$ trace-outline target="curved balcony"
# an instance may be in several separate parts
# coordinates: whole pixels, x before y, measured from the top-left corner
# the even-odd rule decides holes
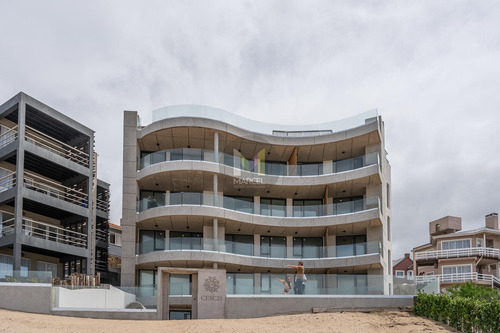
[[[374,197],[326,205],[292,206],[291,214],[286,206],[259,204],[260,208],[258,211],[254,202],[226,196],[189,192],[179,192],[161,195],[157,195],[153,198],[144,198],[138,202],[139,222],[161,216],[181,216],[185,215],[200,216],[207,216],[247,223],[273,226],[306,227],[324,226],[380,219],[380,197]]]
[[[247,266],[270,267],[284,267],[288,264],[296,264],[297,260],[301,260],[307,268],[318,268],[341,267],[364,265],[380,265],[380,256],[382,252],[382,244],[378,241],[336,246],[319,246],[289,247],[285,246],[271,247],[237,242],[198,238],[183,237],[166,239],[162,244],[158,244],[158,240],[147,241],[136,244],[137,264],[143,264],[161,261],[208,261]],[[254,255],[259,251],[261,255]]]
[[[480,284],[486,285],[490,285],[494,287],[500,288],[500,279],[494,275],[488,274],[482,274],[475,272],[470,272],[466,273],[442,274],[436,275],[416,276],[416,284],[424,284],[433,281],[437,280],[440,284],[454,284],[459,283],[474,282]]]
[[[287,125],[267,123],[253,120],[234,114],[224,110],[208,106],[200,105],[174,105],[164,107],[153,111],[153,122],[157,122],[164,119],[181,118],[193,118],[203,120],[212,120],[224,123],[238,128],[251,130],[255,133],[259,133],[278,136],[280,137],[287,136],[296,137],[319,136],[355,128],[370,123],[375,122],[378,115],[377,109],[373,109],[352,117],[326,123],[316,124]]]
[[[268,162],[261,160],[249,160],[242,156],[235,156],[224,153],[219,153],[216,160],[215,152],[209,150],[193,148],[180,148],[178,149],[171,149],[155,152],[142,157],[139,161],[138,169],[142,170],[152,165],[166,162],[181,161],[194,161],[209,162],[217,164],[222,167],[226,166],[235,169],[230,175],[240,176],[240,171],[261,175],[285,177],[302,177],[328,175],[347,172],[374,165],[380,165],[378,152],[370,153],[363,156],[337,161],[330,161],[319,163],[312,163],[293,165],[287,165],[286,163]],[[220,173],[224,173],[223,168],[221,169]]]

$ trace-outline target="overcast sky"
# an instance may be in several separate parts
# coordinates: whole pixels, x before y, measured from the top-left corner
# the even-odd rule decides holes
[[[151,110],[174,104],[203,104],[221,108],[240,115],[269,122],[296,124],[325,122],[352,116],[377,107],[385,122],[388,158],[392,166],[393,249],[394,259],[428,241],[428,222],[447,215],[462,216],[463,230],[484,226],[484,215],[500,211],[500,6],[498,1],[242,1],[102,1],[90,3],[82,1],[0,1],[0,104],[19,92],[23,91],[96,131],[96,148],[99,154],[98,173],[100,178],[112,184],[112,222],[118,223],[121,216],[123,110],[138,110],[144,124],[151,123]]]

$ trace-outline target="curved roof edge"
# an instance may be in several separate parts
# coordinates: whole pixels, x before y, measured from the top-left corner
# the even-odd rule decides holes
[[[152,111],[152,121],[155,122],[166,119],[186,117],[202,118],[215,120],[257,133],[279,136],[294,136],[299,137],[325,135],[354,128],[376,121],[378,114],[377,108],[362,113],[355,116],[339,120],[317,124],[303,125],[288,125],[267,123],[246,118],[218,108],[200,105],[174,105],[165,107]]]

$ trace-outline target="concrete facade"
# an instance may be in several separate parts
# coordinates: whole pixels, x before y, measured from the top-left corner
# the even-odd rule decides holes
[[[319,124],[317,130],[283,131],[284,126],[276,125],[276,131],[265,133],[259,128],[247,128],[239,117],[227,122],[214,118],[178,114],[160,119],[147,126],[141,125],[136,112],[124,111],[122,245],[122,284],[128,286],[158,284],[158,277],[154,278],[157,267],[170,267],[182,269],[225,269],[228,293],[281,293],[282,285],[274,278],[294,277],[294,270],[286,267],[303,260],[308,281],[304,291],[319,294],[352,293],[361,294],[391,294],[392,287],[391,228],[391,172],[385,149],[383,121],[378,115],[364,118],[356,125],[341,130],[332,124]]]
[[[96,160],[97,156],[94,151],[94,132],[81,124],[37,100],[21,92],[0,106],[0,249],[1,261],[12,266],[12,274],[15,279],[48,279],[57,277],[62,278],[74,272],[93,274],[100,272],[104,281],[107,270],[107,227],[109,211],[109,184],[97,179]],[[49,277],[36,271],[50,272]],[[0,280],[6,277],[0,275]]]

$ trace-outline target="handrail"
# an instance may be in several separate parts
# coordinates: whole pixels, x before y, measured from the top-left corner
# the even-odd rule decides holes
[[[40,238],[59,243],[80,247],[87,247],[87,235],[82,233],[47,223],[28,218],[23,218],[22,225],[22,232],[26,235],[32,237]],[[0,237],[15,233],[14,232],[14,223],[15,219],[13,218],[0,222]]]
[[[495,257],[500,259],[500,249],[481,247],[473,247],[469,248],[456,249],[442,250],[437,250],[415,253],[415,260],[424,260],[444,258],[470,257],[479,256]]]
[[[484,282],[491,283],[493,288],[494,283],[500,285],[500,279],[494,275],[488,274],[482,274],[475,272],[468,273],[459,273],[445,274],[422,276],[416,276],[416,283],[423,283],[431,281],[437,279],[442,283],[465,282],[471,281],[480,282]]]
[[[14,229],[14,218],[13,218],[0,222],[0,237],[10,235],[8,234],[13,234],[15,230]]]
[[[109,213],[110,208],[109,205],[109,201],[102,200],[100,199],[96,199],[96,208],[101,211]]]
[[[0,192],[3,192],[15,186],[16,184],[16,172],[11,172],[11,173],[4,176],[0,178]]]
[[[16,140],[18,136],[18,134],[17,130],[18,126],[17,125],[15,126],[9,129],[9,130],[4,133],[0,135],[0,148],[3,147]],[[8,127],[3,126],[3,127],[8,128]]]
[[[42,146],[42,147],[71,160],[77,163],[87,167],[89,166],[89,155],[81,150],[73,147],[64,143],[45,134],[31,127],[27,126],[25,127],[30,130],[25,133],[26,140],[30,139]]]
[[[41,177],[37,175],[30,172],[25,172],[26,176],[24,180],[24,186],[29,189],[44,193],[72,203],[74,204],[81,205],[84,207],[88,207],[88,195],[78,190],[62,185],[50,180]]]

